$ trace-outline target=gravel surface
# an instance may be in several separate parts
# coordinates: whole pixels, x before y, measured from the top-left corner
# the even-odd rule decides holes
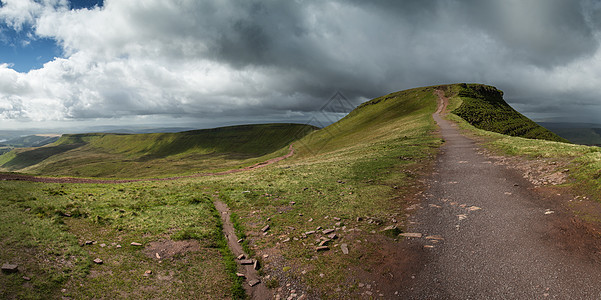
[[[533,190],[533,186],[515,170],[494,164],[490,157],[483,155],[474,141],[460,134],[455,125],[441,118],[440,111],[433,116],[440,127],[442,136],[446,142],[438,159],[435,172],[431,179],[420,210],[414,216],[416,222],[410,230],[417,233],[423,233],[423,238],[410,238],[410,243],[422,252],[418,271],[405,282],[399,296],[404,299],[601,299],[601,266],[588,256],[566,250],[557,240],[561,238],[551,233],[559,218],[569,219],[563,212],[553,210],[548,201],[543,201]]]

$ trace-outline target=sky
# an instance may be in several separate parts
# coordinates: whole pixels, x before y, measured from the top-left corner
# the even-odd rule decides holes
[[[353,105],[393,92],[416,87],[450,83],[471,82],[493,85],[505,92],[505,99],[517,110],[538,121],[583,122],[601,123],[601,0],[382,0],[378,1],[342,0],[239,1],[225,0],[0,0],[0,129],[40,128],[62,130],[84,130],[94,126],[147,126],[204,128],[236,124],[274,122],[306,122],[312,119],[332,96],[342,94]]]

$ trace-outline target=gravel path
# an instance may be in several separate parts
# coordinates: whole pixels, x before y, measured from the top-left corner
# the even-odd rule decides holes
[[[474,141],[460,134],[453,124],[441,118],[444,99],[439,91],[439,110],[434,116],[445,142],[423,202],[414,216],[416,223],[410,230],[424,235],[420,238],[409,238],[410,242],[420,253],[419,270],[404,283],[403,290],[398,294],[404,299],[601,299],[601,266],[589,255],[569,251],[557,240],[562,238],[553,232],[557,222],[566,219],[569,223],[570,217],[536,194],[531,184],[514,170],[495,165],[490,158],[481,153]]]

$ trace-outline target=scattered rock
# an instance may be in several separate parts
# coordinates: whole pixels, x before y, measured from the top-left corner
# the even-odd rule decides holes
[[[237,258],[238,260],[242,260],[246,258],[245,254],[240,254]]]
[[[18,265],[14,264],[6,263],[4,264],[3,264],[1,268],[2,272],[9,273],[14,273],[18,272]]]
[[[240,264],[243,265],[251,265],[255,262],[251,259],[242,259],[244,260],[240,260]]]
[[[253,287],[260,283],[260,280],[256,279],[252,279],[254,280],[251,280],[248,282],[249,286]]]
[[[402,236],[410,238],[420,238],[422,237],[422,233],[400,233],[399,236]]]
[[[289,236],[288,238],[285,239],[281,242],[285,243],[290,241],[290,240]]]
[[[427,236],[426,239],[431,240],[444,240],[444,238],[439,235],[429,235],[431,236]]]
[[[441,206],[434,204],[429,204],[429,207],[436,208],[441,208]]]
[[[553,212],[555,211],[549,210],[551,209],[546,209],[544,214],[547,215],[555,213]]]
[[[24,276],[23,275],[22,279],[28,281],[32,280],[31,279],[30,277]]]
[[[463,214],[459,214],[461,215],[457,215],[457,216],[459,220],[463,220],[467,218],[467,215]]]
[[[341,218],[337,217],[333,217],[334,220],[337,221],[341,221]]]
[[[315,231],[309,231],[305,232],[305,235],[310,235],[315,233]]]
[[[122,248],[122,247],[119,243],[118,245],[117,243],[116,248]]]
[[[241,244],[243,241],[243,239],[240,239],[236,242],[239,244]]]
[[[106,247],[106,244],[104,243],[100,244],[99,246],[102,248]]]
[[[103,264],[103,260],[99,258],[97,258],[93,260],[94,263],[99,264]]]
[[[337,227],[339,227],[343,224],[340,222],[336,222],[335,225]]]
[[[155,256],[156,258],[160,260],[161,258],[160,254],[157,252],[156,251]]]
[[[253,266],[253,267],[255,270],[259,270],[261,268],[260,263],[258,260],[255,260]]]
[[[323,234],[326,235],[333,233],[335,230],[336,229],[325,229],[324,231],[323,229]]]
[[[339,237],[334,233],[332,233],[328,235],[328,238],[332,240],[336,239]]]
[[[93,241],[85,241],[85,243],[83,244],[87,245],[91,245],[95,242]]]
[[[313,220],[313,218],[311,218],[307,221],[310,222],[314,221]]]
[[[325,251],[329,250],[329,247],[327,246],[318,246],[316,249],[316,251],[320,252],[321,251]]]
[[[236,273],[236,276],[239,277],[246,278],[246,276],[244,274],[240,273]]]
[[[344,254],[348,254],[349,252],[348,245],[345,243],[344,243],[340,245],[341,249],[341,250],[343,253]]]
[[[270,229],[270,225],[267,225],[260,230],[263,232],[265,232],[269,230]]]
[[[435,247],[432,245],[424,245],[424,248],[428,249],[433,248]]]
[[[330,242],[332,241],[329,239],[325,239],[323,240],[319,243],[319,246],[324,246]]]
[[[481,208],[476,206],[472,206],[468,208],[469,211],[473,211],[480,210]]]
[[[297,203],[293,201],[288,202],[291,204],[289,205],[294,205]]]
[[[133,246],[142,246],[142,244],[137,242],[131,242],[130,245]]]
[[[364,219],[361,217],[357,217],[356,220],[358,222],[362,221]]]

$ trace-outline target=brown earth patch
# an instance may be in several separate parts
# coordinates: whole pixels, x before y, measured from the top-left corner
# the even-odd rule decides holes
[[[200,249],[200,243],[196,240],[183,240],[179,241],[167,240],[160,240],[158,241],[150,242],[146,248],[144,249],[144,253],[149,257],[156,259],[171,259],[177,256],[181,256],[186,254],[190,252],[198,252]]]

